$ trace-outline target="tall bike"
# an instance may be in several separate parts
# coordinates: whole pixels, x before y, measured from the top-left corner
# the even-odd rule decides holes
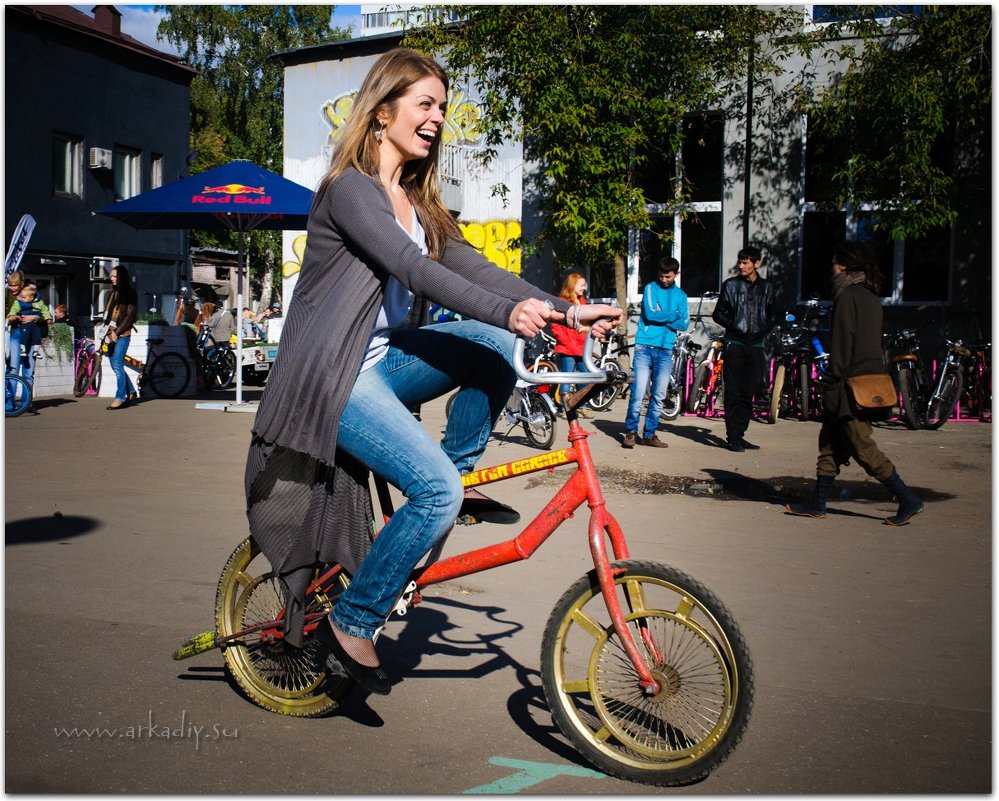
[[[542,470],[575,466],[563,487],[515,539],[439,560],[415,571],[396,611],[401,613],[420,602],[424,587],[529,558],[584,502],[589,507],[588,544],[594,567],[563,594],[548,618],[540,648],[543,692],[556,724],[583,756],[602,771],[628,780],[667,786],[688,784],[706,776],[732,752],[745,731],[753,701],[753,668],[746,643],[730,612],[706,587],[680,570],[654,561],[631,559],[622,528],[607,508],[585,432],[579,424],[576,411],[594,385],[628,380],[624,373],[599,371],[589,355],[584,357],[585,372],[536,376],[518,366],[519,379],[530,383],[553,380],[588,385],[567,399],[570,447],[464,475],[465,486],[481,486]],[[304,648],[293,648],[283,640],[284,589],[250,536],[234,549],[217,583],[215,629],[191,638],[173,656],[180,659],[221,647],[229,671],[251,700],[272,712],[313,717],[335,709],[352,681],[330,670],[313,634],[351,579],[341,565],[316,565],[306,598]],[[392,514],[387,492],[379,492],[385,515]],[[514,364],[520,366],[524,345],[519,339]]]

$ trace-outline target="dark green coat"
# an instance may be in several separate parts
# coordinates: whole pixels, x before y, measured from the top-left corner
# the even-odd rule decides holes
[[[883,314],[879,296],[867,284],[855,284],[844,289],[835,300],[832,313],[829,371],[831,377],[822,397],[826,420],[836,420],[856,416],[843,379],[862,374],[885,372],[882,343]]]

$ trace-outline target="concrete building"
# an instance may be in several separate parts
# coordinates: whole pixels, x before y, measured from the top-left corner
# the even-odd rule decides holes
[[[66,303],[74,317],[82,321],[102,312],[108,289],[107,276],[112,264],[127,266],[138,292],[140,316],[173,300],[185,262],[186,238],[183,231],[137,231],[116,220],[92,214],[96,209],[177,179],[186,167],[190,125],[190,84],[196,72],[175,57],[156,50],[121,32],[119,12],[112,6],[94,6],[92,17],[69,6],[7,6],[5,10],[5,242],[9,242],[22,215],[29,212],[38,222],[21,267],[38,282],[42,298],[49,304]]]
[[[747,242],[764,250],[762,274],[777,281],[787,307],[796,307],[815,293],[829,300],[829,259],[833,243],[847,237],[872,238],[880,247],[888,283],[884,293],[886,328],[931,320],[952,336],[987,337],[991,326],[991,203],[952,226],[942,228],[915,242],[893,241],[870,230],[878,201],[832,211],[820,209],[825,195],[815,169],[819,138],[802,116],[787,116],[783,106],[765,99],[779,97],[809,64],[788,63],[787,72],[754,98],[749,88],[731,95],[723,107],[688,116],[684,123],[684,140],[679,158],[652,165],[641,178],[656,228],[672,231],[671,253],[681,261],[680,283],[691,298],[691,309],[735,273],[736,253]],[[529,240],[538,229],[537,213],[523,189],[532,161],[519,142],[506,143],[488,170],[474,159],[481,145],[475,130],[480,107],[471,79],[452,83],[442,157],[443,194],[469,241],[494,262],[549,290],[559,284],[549,254],[526,259],[509,242],[522,232]],[[353,95],[377,56],[400,43],[399,27],[422,22],[411,7],[362,7],[363,37],[281,54],[285,67],[285,175],[313,188],[326,168],[339,128],[350,113]],[[653,277],[660,247],[650,231],[632,231],[628,255],[628,302],[638,302],[642,285]],[[667,204],[679,169],[693,185],[692,215],[674,214]],[[610,265],[588,265],[592,297],[611,297],[614,292]],[[294,255],[304,249],[304,234],[286,234],[286,282],[298,267]],[[820,6],[802,6],[802,25],[816,25]],[[824,64],[817,71],[818,82],[834,65]],[[506,196],[495,193],[502,184]]]

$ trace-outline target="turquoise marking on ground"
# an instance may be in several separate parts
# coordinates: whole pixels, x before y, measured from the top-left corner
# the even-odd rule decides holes
[[[494,782],[464,791],[464,794],[515,794],[532,787],[542,782],[560,775],[602,779],[605,775],[597,771],[577,766],[549,764],[498,757],[492,757],[488,760],[490,764],[516,769],[520,772],[498,779]]]

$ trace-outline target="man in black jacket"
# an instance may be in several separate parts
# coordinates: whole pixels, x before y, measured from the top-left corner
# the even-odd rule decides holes
[[[738,252],[739,275],[724,281],[713,315],[714,321],[725,328],[723,375],[727,448],[735,453],[760,447],[743,440],[751,418],[753,395],[762,382],[765,367],[764,338],[777,322],[776,290],[772,283],[757,274],[762,254],[758,248],[749,245]]]

